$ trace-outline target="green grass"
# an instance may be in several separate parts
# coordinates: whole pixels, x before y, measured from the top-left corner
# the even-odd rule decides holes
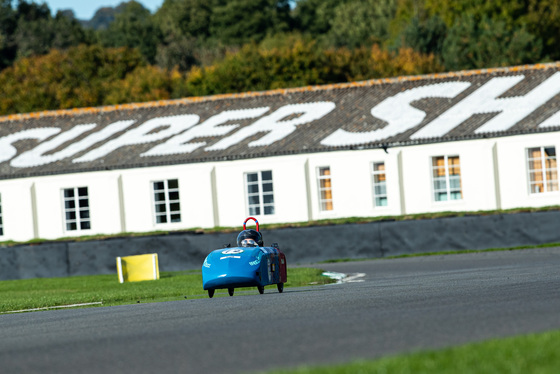
[[[58,278],[43,278],[0,281],[0,313],[4,312],[85,303],[95,303],[102,302],[103,306],[124,304],[165,301],[208,297],[206,292],[202,288],[202,276],[200,270],[179,272],[161,272],[159,280],[149,281],[119,283],[117,275],[105,275],[81,276]],[[284,287],[294,287],[312,284],[320,284],[331,283],[332,279],[322,276],[322,270],[307,268],[290,268],[288,274],[288,281]],[[215,297],[226,296],[228,291],[217,289]],[[236,290],[237,293],[246,290],[250,290],[257,294],[257,288]],[[267,286],[271,288],[276,286]]]
[[[271,374],[390,374],[394,373],[403,374],[431,374],[456,373],[465,374],[476,373],[541,374],[555,374],[560,372],[560,331],[555,331],[503,339],[497,339],[436,351],[421,352],[384,358],[378,360],[358,361],[347,364],[332,366],[303,367],[292,370],[283,370],[267,372]]]

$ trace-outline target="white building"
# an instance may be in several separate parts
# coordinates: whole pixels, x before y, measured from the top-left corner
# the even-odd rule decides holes
[[[0,241],[25,241],[35,238],[53,239],[62,237],[241,225],[246,216],[256,216],[261,223],[278,223],[360,216],[387,216],[446,211],[472,211],[560,205],[556,152],[560,145],[560,63],[368,81],[364,82],[106,107],[14,115],[0,118]]]

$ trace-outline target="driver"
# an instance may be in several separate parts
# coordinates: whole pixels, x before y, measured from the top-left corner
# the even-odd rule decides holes
[[[263,241],[262,234],[255,230],[251,229],[247,229],[240,232],[237,238],[237,246],[240,247],[258,247],[256,246],[262,247],[264,246]]]

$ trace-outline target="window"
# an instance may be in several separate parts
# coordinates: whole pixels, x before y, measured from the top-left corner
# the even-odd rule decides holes
[[[157,181],[153,182],[155,220],[156,224],[171,223],[181,222],[180,202],[179,193],[179,187],[177,178],[171,180]]]
[[[89,208],[88,187],[78,187],[74,188],[63,189],[63,200],[65,216],[65,223],[66,231],[78,231],[91,229],[91,225]]]
[[[331,176],[330,167],[318,167],[318,175],[319,197],[319,205],[321,211],[329,211],[333,210],[332,185],[331,180]]]
[[[439,201],[458,200],[462,199],[461,182],[459,156],[440,156],[432,158],[432,172],[433,184],[434,200]]]
[[[555,147],[552,146],[548,147],[539,147],[527,149],[527,156],[529,180],[529,190],[531,194],[543,193],[555,191],[558,191],[558,177]]]
[[[387,206],[387,194],[386,181],[385,166],[384,162],[374,162],[373,165],[373,182],[374,202],[375,207]]]
[[[2,212],[1,195],[0,196],[0,236],[2,236],[4,235],[3,230],[3,225]]]
[[[274,204],[272,171],[259,171],[261,172],[247,173],[245,174],[246,178],[246,188],[247,194],[249,215],[258,215],[262,214],[267,215],[271,215],[275,213]]]

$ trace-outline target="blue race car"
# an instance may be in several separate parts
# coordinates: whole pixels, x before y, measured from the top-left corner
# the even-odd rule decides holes
[[[283,292],[284,284],[287,280],[287,269],[286,258],[279,248],[277,243],[273,243],[271,247],[264,247],[262,235],[259,231],[258,221],[253,217],[249,217],[244,221],[243,228],[237,238],[237,247],[226,246],[225,248],[214,250],[206,257],[202,266],[203,289],[207,290],[210,298],[214,296],[215,290],[227,288],[229,295],[233,296],[235,288],[244,287],[257,287],[259,293],[263,294],[265,285],[276,284],[279,292]],[[246,222],[252,219],[256,224],[256,230],[246,228]]]

